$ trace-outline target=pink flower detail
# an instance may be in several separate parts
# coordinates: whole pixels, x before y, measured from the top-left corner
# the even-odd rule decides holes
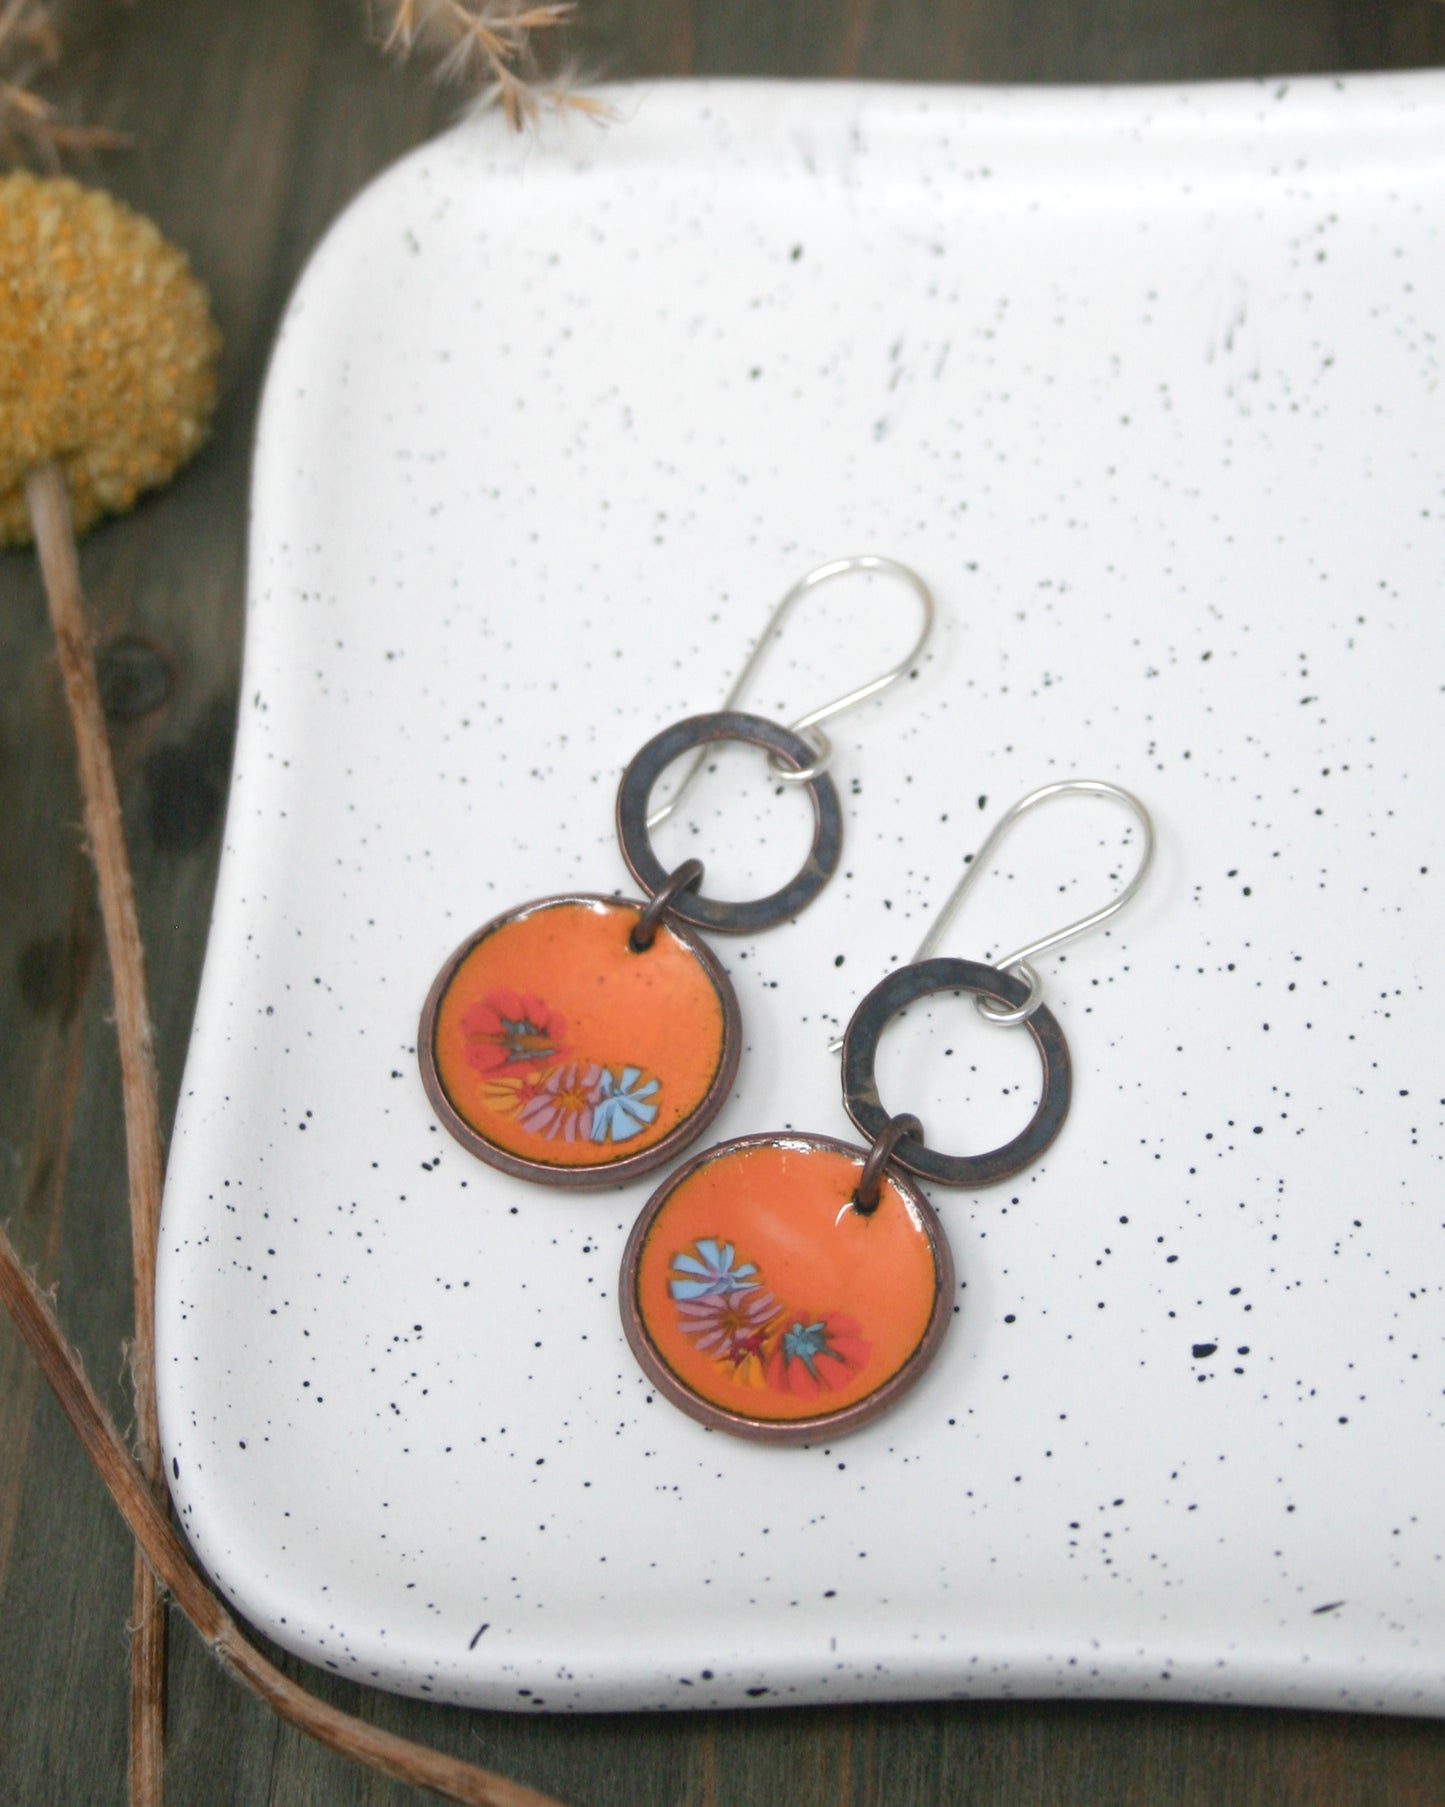
[[[773,1321],[782,1314],[775,1296],[756,1286],[723,1294],[711,1294],[675,1302],[679,1328],[685,1335],[695,1338],[699,1351],[738,1367],[751,1358],[762,1360],[764,1339]]]
[[[521,1109],[518,1119],[520,1126],[552,1141],[560,1135],[567,1143],[591,1140],[594,1108],[602,1096],[602,1069],[596,1064],[584,1066],[574,1062],[548,1074],[537,1092]]]

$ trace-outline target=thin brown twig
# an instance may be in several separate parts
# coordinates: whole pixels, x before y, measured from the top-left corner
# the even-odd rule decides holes
[[[88,841],[95,866],[115,1004],[115,1024],[120,1054],[130,1202],[135,1332],[130,1352],[140,1466],[155,1500],[167,1502],[156,1412],[154,1341],[155,1270],[163,1170],[152,1026],[147,994],[144,953],[114,769],[84,611],[66,479],[59,462],[50,461],[27,474],[26,492],[75,740]],[[136,1552],[131,1611],[130,1799],[133,1807],[160,1807],[164,1797],[165,1609],[150,1568]]]
[[[62,1333],[47,1298],[23,1266],[7,1235],[0,1229],[0,1298],[156,1575],[224,1668],[288,1722],[334,1752],[361,1762],[398,1781],[431,1790],[466,1807],[561,1807],[554,1799],[501,1776],[402,1739],[321,1702],[284,1675],[249,1642],[196,1569],[162,1507],[158,1504]]]

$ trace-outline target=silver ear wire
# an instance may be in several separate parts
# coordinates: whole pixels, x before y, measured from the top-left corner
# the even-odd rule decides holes
[[[780,600],[720,707],[724,713],[734,710],[769,647],[802,597],[833,579],[858,572],[874,572],[894,577],[911,588],[923,607],[922,630],[905,656],[882,674],[797,719],[789,726],[816,750],[816,760],[802,769],[792,770],[770,755],[769,763],[773,776],[783,784],[804,784],[822,774],[832,761],[832,746],[820,725],[890,688],[913,666],[933,630],[935,611],[932,593],[922,578],[909,567],[887,556],[870,554],[845,557],[821,565],[803,576]],[[703,748],[688,766],[673,794],[647,817],[647,828],[654,828],[672,814],[691,787],[707,754]]]
[[[981,996],[974,1000],[984,1018],[1002,1027],[1023,1022],[1037,1010],[1043,997],[1043,981],[1031,961],[1043,953],[1071,941],[1106,921],[1132,901],[1152,865],[1156,841],[1148,808],[1131,792],[1106,780],[1070,779],[1047,784],[1022,797],[997,821],[942,907],[908,964],[916,965],[932,957],[969,891],[1007,831],[1023,815],[1053,799],[1070,795],[1097,796],[1123,805],[1135,816],[1142,830],[1143,845],[1139,864],[1129,882],[1106,904],[1062,928],[1034,940],[992,964],[999,970],[1016,974],[1028,984],[1028,997],[1015,1009],[1005,1009]],[[828,1045],[832,1053],[842,1048],[841,1037]]]
[[[1155,843],[1152,820],[1146,807],[1134,794],[1110,782],[1091,779],[1069,779],[1042,786],[1019,800],[998,820],[951,893],[913,957],[914,964],[931,956],[959,909],[965,897],[1004,835],[1020,817],[1047,802],[1066,795],[1098,796],[1121,804],[1132,812],[1142,829],[1143,845],[1139,865],[1129,882],[1106,904],[1062,928],[1038,938],[992,964],[1001,970],[1015,972],[1029,984],[1029,998],[1015,1010],[1004,1010],[982,998],[977,1001],[981,1014],[1000,1026],[1022,1022],[1037,1009],[1042,999],[1042,981],[1030,962],[1039,955],[1071,941],[1105,922],[1128,904],[1139,889],[1152,863]]]

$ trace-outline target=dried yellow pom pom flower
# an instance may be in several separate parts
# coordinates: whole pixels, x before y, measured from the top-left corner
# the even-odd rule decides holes
[[[109,196],[65,180],[15,172],[0,177],[0,546],[31,541],[24,489],[26,473],[53,458],[67,477],[76,529],[83,532],[103,512],[124,512],[144,489],[164,484],[201,444],[215,399],[218,338],[206,294],[183,253],[168,243],[153,224]]]

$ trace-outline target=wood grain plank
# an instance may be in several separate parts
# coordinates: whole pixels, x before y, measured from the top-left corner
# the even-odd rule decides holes
[[[32,1257],[42,1286],[53,1283],[59,1254],[71,1146],[82,1071],[82,1045],[78,1016],[94,960],[97,929],[89,891],[89,874],[78,852],[71,861],[72,907],[69,929],[45,941],[29,943],[18,961],[18,986],[29,993],[29,1007],[47,1012],[35,1058],[35,1081],[15,1235]],[[39,1377],[9,1323],[0,1326],[0,1596],[4,1587],[17,1517]]]

